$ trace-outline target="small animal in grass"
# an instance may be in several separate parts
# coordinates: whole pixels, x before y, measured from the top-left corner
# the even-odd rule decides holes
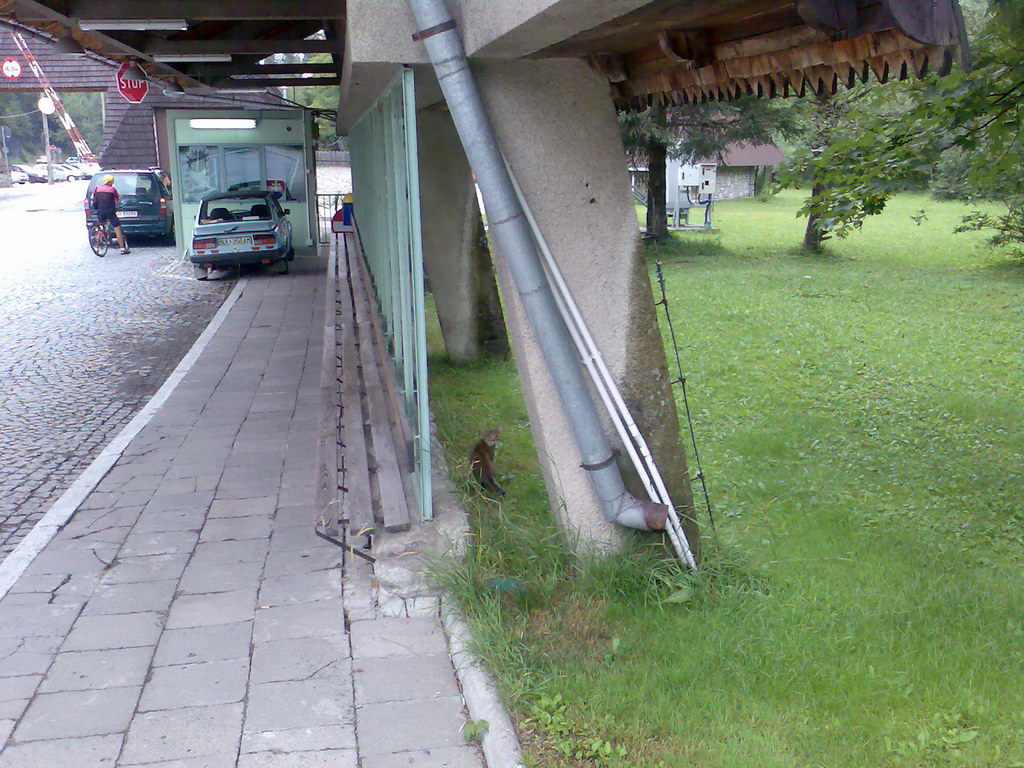
[[[474,477],[484,490],[497,495],[504,495],[505,491],[500,487],[497,481],[498,474],[495,459],[496,449],[500,441],[501,427],[497,428],[484,430],[479,441],[475,444],[470,455],[470,466]]]

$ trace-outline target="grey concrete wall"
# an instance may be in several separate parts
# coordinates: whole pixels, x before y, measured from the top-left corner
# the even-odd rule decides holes
[[[514,169],[532,209],[614,377],[651,445],[677,505],[693,507],[674,402],[669,386],[664,349],[656,321],[647,269],[637,250],[638,235],[626,163],[606,80],[592,73],[581,61],[477,62],[473,67],[500,143]],[[578,453],[570,429],[500,252],[498,266],[508,323],[526,397],[533,432],[551,500],[565,529],[579,536],[585,549],[615,546],[622,531],[605,522]],[[642,495],[636,482],[627,482],[635,493]]]
[[[478,211],[471,170],[448,112],[428,110],[417,114],[420,170],[421,215],[424,262],[438,314],[447,353],[456,362],[471,361],[479,356],[476,295],[471,264],[474,228]]]

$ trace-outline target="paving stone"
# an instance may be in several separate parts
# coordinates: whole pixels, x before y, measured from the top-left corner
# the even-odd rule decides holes
[[[357,659],[428,654],[447,654],[447,644],[443,633],[435,618],[384,618],[370,621],[355,621],[351,623],[350,630],[353,658]]]
[[[300,574],[267,578],[261,584],[259,595],[260,606],[276,606],[324,600],[341,597],[341,573],[336,570],[324,570]]]
[[[0,702],[6,702],[16,700],[26,700],[31,698],[34,694],[39,683],[43,679],[41,674],[27,675],[10,677],[4,678],[0,686]]]
[[[131,530],[129,526],[107,526],[94,530],[86,529],[83,525],[72,528],[67,527],[47,545],[47,551],[69,551],[82,552],[89,549],[102,550],[108,550],[116,547],[125,541]]]
[[[312,572],[317,570],[340,569],[342,565],[342,549],[332,546],[311,550],[299,550],[283,552],[272,551],[267,559],[265,571],[265,576],[270,577]]]
[[[208,520],[203,527],[200,537],[200,541],[230,541],[252,539],[266,540],[270,536],[271,524],[269,517],[255,516],[232,518],[217,518]]]
[[[176,590],[177,582],[172,580],[126,584],[111,584],[101,583],[96,589],[83,611],[83,615],[112,614],[128,614],[142,612],[165,612],[169,606]]]
[[[113,566],[106,573],[103,578],[104,584],[135,583],[141,583],[171,579],[176,579],[180,577],[189,558],[187,553],[166,555],[158,555],[143,557],[119,557]]]
[[[308,680],[250,685],[245,726],[246,732],[255,732],[352,723],[354,715],[350,694],[346,694],[345,688],[349,683],[348,676],[328,668]]]
[[[361,763],[362,768],[484,768],[485,764],[477,750],[471,746],[426,750],[416,750],[364,758]]]
[[[242,705],[237,703],[200,707],[190,707],[138,714],[132,721],[120,762],[125,766],[208,756],[235,756],[241,732]]]
[[[167,629],[209,626],[220,624],[226,624],[249,620],[254,616],[256,590],[254,586],[251,590],[240,590],[218,593],[180,596],[173,601],[166,625]]]
[[[302,526],[311,529],[315,522],[315,515],[313,509],[307,505],[286,504],[279,506],[275,515],[275,526],[288,527]]]
[[[279,607],[261,608],[257,613],[253,640],[257,643],[263,643],[275,640],[320,636],[344,631],[344,619],[341,599],[334,599]]]
[[[144,688],[138,711],[147,711],[178,708],[184,706],[201,706],[230,703],[242,700],[246,693],[249,671],[249,660],[244,658],[227,661],[219,661],[154,668]]]
[[[10,720],[16,722],[24,713],[30,703],[30,699],[16,699],[18,700],[0,701],[0,720]]]
[[[146,512],[158,512],[165,511],[169,512],[190,511],[207,512],[213,500],[213,493],[208,491],[189,493],[168,492],[163,488],[152,496],[152,498],[146,506]],[[175,454],[176,460],[184,455],[188,455],[187,440]]]
[[[319,768],[358,768],[359,763],[357,751],[349,748],[348,750],[323,750],[296,752],[284,754],[276,752],[260,752],[243,754],[239,757],[238,768],[308,768],[312,766]]]
[[[160,637],[163,626],[163,614],[156,612],[142,612],[140,613],[105,615],[86,615],[78,618],[62,647],[62,651],[80,651],[135,647],[154,647]]]
[[[263,567],[262,561],[205,564],[202,562],[192,562],[186,569],[178,585],[178,589],[181,594],[199,594],[249,589],[259,585]]]
[[[198,531],[203,525],[206,514],[204,510],[147,510],[141,514],[134,527],[134,532],[141,534],[182,531]]]
[[[284,753],[306,751],[344,749],[354,749],[356,745],[354,724],[322,726],[243,733],[241,747],[241,752],[262,752],[266,751]]]
[[[76,551],[45,550],[36,556],[26,571],[27,575],[50,574],[82,574],[95,573],[100,571],[112,562],[117,552],[117,548],[111,548]]]
[[[356,700],[359,704],[365,704],[451,697],[458,697],[460,693],[455,681],[454,672],[449,656],[445,654],[395,657],[371,659],[362,659],[353,665]]]
[[[351,667],[348,656],[347,637],[339,632],[331,635],[284,640],[256,644],[253,651],[252,660],[251,683],[258,683],[308,679],[329,664],[337,669],[349,674]]]
[[[249,658],[253,621],[241,622],[194,628],[166,630],[161,637],[153,662],[153,666],[158,666]]]
[[[200,757],[140,764],[133,764],[133,768],[236,768],[237,756],[233,753],[225,753],[218,755],[211,755]]]
[[[12,718],[13,719],[0,719],[0,760],[2,760],[2,754],[5,744],[12,733],[16,724],[16,720]]]
[[[276,494],[280,485],[279,479],[268,479],[262,481],[228,482],[222,480],[217,484],[216,499],[235,500],[266,497]]]
[[[0,601],[0,638],[20,638],[40,636],[62,636],[66,634],[75,620],[80,610],[80,606],[68,605],[23,605],[9,604]]]
[[[15,730],[14,739],[20,742],[121,733],[128,728],[140,691],[138,687],[83,691],[70,691],[37,695]],[[52,765],[58,766],[75,766],[73,762],[61,760]]]
[[[0,768],[55,768],[67,766],[78,766],[92,768],[113,768],[121,747],[122,735],[110,735],[85,738],[63,738],[47,741],[39,741],[9,745],[0,754]]]
[[[357,731],[362,757],[414,750],[430,750],[440,748],[461,746],[461,729],[465,722],[461,697],[435,699],[427,701],[399,702],[359,706]],[[402,723],[402,728],[396,728],[395,723]]]
[[[285,521],[275,519],[273,532],[271,540],[271,550],[275,552],[285,552],[297,550],[309,550],[335,546],[317,537],[315,533],[312,519],[305,519],[302,525],[289,524]]]
[[[196,548],[191,563],[205,565],[221,563],[252,562],[264,562],[269,546],[269,540],[261,540],[229,541],[217,541],[201,542]]]
[[[116,688],[143,685],[152,655],[152,648],[143,647],[92,651],[61,652],[57,655],[40,688],[42,692],[94,690],[108,688]]]
[[[46,673],[63,640],[63,636],[33,636],[0,638],[0,678]]]
[[[195,547],[198,537],[198,530],[173,530],[169,531],[132,533],[127,539],[120,553],[127,557],[167,554],[178,554],[192,552]]]

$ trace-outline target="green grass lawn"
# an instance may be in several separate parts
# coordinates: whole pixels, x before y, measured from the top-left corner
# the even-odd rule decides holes
[[[799,250],[804,221],[795,217],[801,195],[791,191],[766,203],[748,199],[716,206],[717,233],[685,232],[649,255],[663,261],[705,469],[718,518],[705,575],[689,583],[691,598],[681,604],[664,601],[687,582],[665,559],[658,543],[639,538],[630,551],[601,563],[579,563],[566,553],[550,522],[512,362],[454,369],[436,353],[432,365],[432,405],[478,534],[462,566],[442,576],[460,597],[521,726],[531,764],[548,766],[599,764],[647,767],[756,768],[824,766],[1024,766],[1024,468],[1024,408],[1021,401],[1024,266],[989,250],[982,236],[950,234],[963,208],[904,194],[850,239],[829,244],[827,254],[812,257]],[[505,427],[499,461],[509,493],[499,505],[472,491],[465,458],[480,429]],[[589,763],[564,756],[592,737],[606,739],[627,754]],[[514,589],[494,589],[495,576],[520,580]],[[928,218],[917,225],[911,217],[923,208]]]

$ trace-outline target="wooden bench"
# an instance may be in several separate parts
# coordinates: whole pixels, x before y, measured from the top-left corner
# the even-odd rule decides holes
[[[325,352],[321,388],[321,416],[320,485],[317,502],[318,510],[328,530],[340,531],[344,525],[352,535],[384,530],[399,531],[410,528],[412,504],[408,432],[397,400],[393,366],[388,354],[366,266],[356,236],[344,234],[332,264],[333,268],[328,303],[328,316],[334,320],[333,328],[325,328],[325,342],[334,348]],[[332,436],[336,451],[329,450]]]

